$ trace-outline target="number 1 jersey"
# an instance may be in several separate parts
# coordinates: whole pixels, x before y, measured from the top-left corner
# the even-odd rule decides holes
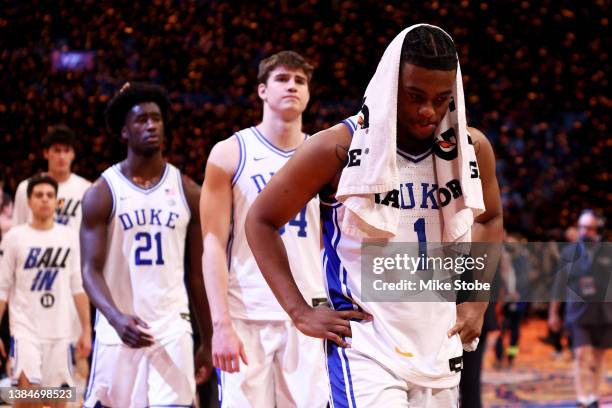
[[[371,322],[351,322],[352,337],[351,347],[382,364],[407,381],[425,387],[444,388],[457,386],[460,378],[459,369],[455,362],[460,360],[463,352],[459,336],[448,337],[447,332],[456,323],[456,306],[454,302],[420,302],[416,296],[408,292],[404,301],[365,301],[362,274],[373,273],[368,269],[362,270],[362,247],[364,240],[345,233],[342,228],[346,207],[332,196],[321,196],[321,209],[324,249],[323,260],[327,290],[332,307],[337,310],[361,310],[374,315]],[[435,247],[441,242],[444,225],[432,150],[428,150],[416,156],[397,150],[397,163],[399,183],[395,191],[372,198],[377,204],[397,206],[400,210],[398,234],[393,239],[376,241],[380,246],[389,243],[428,243]],[[343,122],[352,134],[357,125],[357,117],[351,117]],[[406,247],[407,252],[417,250],[415,245]],[[418,271],[426,282],[427,271]]]
[[[184,193],[180,170],[167,162],[161,179],[153,188],[144,189],[133,183],[121,172],[119,163],[114,165],[101,174],[112,192],[113,207],[108,226],[107,255],[103,274],[115,304],[122,313],[138,316],[150,326],[150,331],[157,341],[163,341],[191,331],[187,294],[184,282],[184,263],[186,234],[191,215]],[[95,324],[97,340],[105,344],[121,344],[120,338],[104,316],[98,311]]]

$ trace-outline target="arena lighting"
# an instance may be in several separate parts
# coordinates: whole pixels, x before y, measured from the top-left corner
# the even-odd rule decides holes
[[[71,51],[60,51],[56,50],[51,53],[52,72],[65,71],[91,71],[94,67],[94,52],[90,51],[79,51],[75,50]]]

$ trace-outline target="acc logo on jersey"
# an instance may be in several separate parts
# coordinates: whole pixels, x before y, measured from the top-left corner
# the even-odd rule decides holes
[[[457,143],[456,134],[454,128],[449,128],[449,129],[437,136],[434,141],[434,145],[433,150],[436,155],[441,158],[445,160],[454,160],[457,156]]]

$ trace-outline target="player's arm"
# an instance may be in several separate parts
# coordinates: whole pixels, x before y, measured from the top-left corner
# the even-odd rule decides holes
[[[81,333],[76,345],[76,354],[78,358],[87,358],[91,351],[92,336],[91,331],[89,299],[85,293],[73,294],[74,303],[81,326]]]
[[[108,319],[109,323],[113,326],[124,343],[131,347],[144,347],[152,345],[154,340],[150,335],[143,332],[138,326],[148,328],[147,324],[136,316],[125,315],[117,308],[103,275],[107,245],[108,220],[112,210],[112,197],[110,189],[105,181],[101,177],[85,193],[82,203],[82,220],[80,232],[81,264],[81,269],[83,281],[83,286],[93,305]]]
[[[81,333],[76,345],[76,354],[78,358],[87,358],[91,351],[92,338],[90,316],[90,305],[89,300],[83,289],[81,274],[80,254],[77,252],[78,244],[76,234],[73,238],[73,244],[71,248],[74,253],[72,257],[71,270],[71,275],[70,284],[76,311],[81,325]]]
[[[200,186],[187,176],[183,176],[183,188],[191,213],[191,218],[188,226],[186,247],[188,254],[187,258],[189,263],[188,268],[189,292],[200,337],[201,345],[196,354],[196,383],[204,383],[212,373],[211,350],[212,326],[202,271],[202,259],[203,251],[199,209],[199,200],[201,192]]]
[[[263,275],[280,304],[303,333],[313,337],[330,339],[343,346],[348,346],[339,335],[350,336],[350,318],[369,319],[369,315],[354,311],[337,312],[326,308],[312,308],[305,300],[299,290],[292,275],[286,250],[278,231],[283,226],[326,186],[334,183],[345,164],[351,137],[347,128],[341,124],[316,134],[299,148],[294,155],[275,175],[256,199],[248,214],[245,226],[248,242]]]
[[[491,144],[483,133],[477,129],[473,128],[468,128],[474,144],[480,175],[485,207],[485,211],[476,218],[472,228],[472,242],[479,242],[501,243],[503,238],[503,214],[499,187],[495,171],[495,157]]]
[[[248,363],[243,344],[235,332],[229,312],[228,291],[228,283],[227,246],[230,235],[231,215],[233,205],[232,180],[237,169],[240,155],[238,142],[234,136],[215,145],[211,151],[206,166],[204,180],[200,197],[200,211],[203,245],[202,266],[207,296],[211,314],[213,328],[212,345],[212,352],[213,364],[221,370],[229,372],[238,372],[241,358],[246,365]]]
[[[485,269],[480,279],[491,283],[501,254],[501,244],[503,237],[503,214],[499,187],[495,171],[495,158],[492,146],[484,134],[477,129],[469,127],[468,131],[471,136],[477,159],[482,188],[485,211],[476,218],[472,228],[472,243],[491,243],[486,248],[481,244],[475,246],[471,254],[475,258],[487,255]],[[484,317],[488,302],[483,301],[479,302],[466,302],[457,306],[457,323],[449,332],[449,336],[459,333],[463,343],[469,343],[480,335]]]

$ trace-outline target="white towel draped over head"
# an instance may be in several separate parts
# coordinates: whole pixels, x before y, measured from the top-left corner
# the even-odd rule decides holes
[[[364,106],[359,114],[359,123],[353,135],[350,151],[360,150],[360,163],[343,169],[335,197],[347,208],[342,226],[343,233],[365,238],[392,238],[397,234],[400,211],[410,211],[374,203],[374,194],[379,193],[384,197],[386,193],[398,189],[400,182],[396,163],[397,141],[397,113],[398,87],[402,46],[406,33],[415,28],[427,24],[418,24],[405,29],[387,47],[365,92]],[[451,103],[445,115],[435,131],[433,151],[439,198],[444,223],[443,242],[469,242],[471,238],[471,228],[475,217],[484,211],[483,195],[475,153],[467,132],[464,98],[460,65],[458,65]]]

